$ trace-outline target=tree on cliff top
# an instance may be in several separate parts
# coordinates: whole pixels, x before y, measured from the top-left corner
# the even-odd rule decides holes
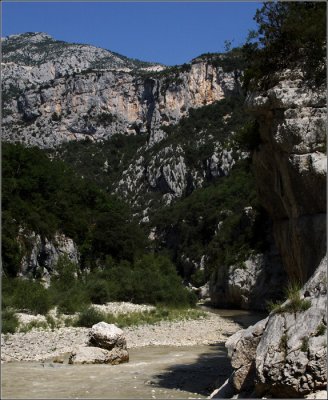
[[[254,18],[258,25],[257,31],[251,31],[247,41],[243,48],[248,67],[245,74],[245,83],[247,87],[251,80],[264,88],[271,84],[270,75],[276,71],[280,71],[286,68],[301,68],[306,79],[313,84],[319,85],[325,82],[326,73],[326,2],[266,2],[256,13]]]

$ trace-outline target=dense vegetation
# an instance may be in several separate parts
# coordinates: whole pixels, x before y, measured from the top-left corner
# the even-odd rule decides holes
[[[265,89],[274,83],[273,74],[288,68],[298,68],[302,70],[307,83],[320,84],[324,82],[326,77],[326,2],[298,2],[266,2],[256,13],[254,18],[258,25],[257,30],[250,33],[247,43],[243,47],[246,68],[244,81],[247,88],[261,87]]]
[[[2,151],[2,162],[3,184],[2,199],[3,211],[2,215],[3,267],[5,273],[11,276],[15,276],[22,246],[18,245],[17,237],[20,231],[31,231],[51,239],[58,230],[71,238],[78,244],[81,254],[83,268],[92,268],[94,260],[104,260],[108,254],[116,260],[133,260],[144,248],[146,244],[145,236],[136,222],[132,220],[129,209],[124,203],[113,196],[105,193],[90,182],[77,176],[67,165],[60,161],[50,161],[42,150],[35,148],[25,148],[21,145],[3,144]],[[22,245],[28,246],[28,242]]]
[[[52,307],[57,306],[59,313],[71,314],[84,311],[92,304],[103,304],[109,301],[126,301],[174,307],[184,307],[194,305],[196,299],[194,295],[181,285],[181,281],[176,272],[174,265],[165,257],[147,254],[134,262],[123,261],[119,263],[109,260],[100,268],[89,273],[80,270],[77,265],[71,262],[65,256],[59,259],[56,268],[57,274],[52,276],[50,286],[47,290],[40,282],[15,278],[4,277],[2,284],[2,307],[7,310],[14,309],[40,314],[47,314]]]
[[[107,191],[112,191],[114,183],[120,180],[122,173],[127,167],[135,156],[136,150],[146,143],[146,136],[142,135],[133,135],[129,136],[118,134],[111,137],[111,139],[100,143],[87,140],[76,142],[69,142],[63,145],[55,151],[52,151],[51,154],[56,156],[69,165],[82,176],[89,180],[92,180],[99,187]]]
[[[116,300],[185,306],[193,304],[196,300],[182,285],[174,267],[167,258],[147,254],[147,242],[144,232],[133,219],[128,207],[120,200],[102,191],[89,181],[78,176],[62,161],[50,160],[43,151],[36,148],[25,148],[21,145],[3,144],[2,151],[3,193],[2,233],[3,275],[3,308],[9,310],[11,308],[29,311],[35,313],[47,313],[52,306],[57,305],[60,311],[70,313],[80,311],[92,303],[102,303],[112,300]],[[76,265],[64,258],[59,258],[56,268],[57,274],[53,275],[49,289],[45,289],[38,281],[39,275],[32,270],[29,275],[37,281],[22,280],[16,277],[22,256],[30,251],[33,241],[32,232],[43,238],[53,239],[56,232],[61,232],[74,239],[80,252],[80,266]],[[12,318],[8,311],[9,326]]]
[[[199,286],[210,278],[211,273],[218,268],[224,269],[232,264],[242,264],[253,251],[264,251],[266,244],[265,234],[267,219],[257,202],[255,183],[252,173],[249,159],[238,162],[227,177],[221,178],[212,184],[194,191],[191,195],[157,213],[154,217],[153,222],[157,229],[160,239],[160,245],[169,250],[172,258],[177,264],[181,273],[191,280],[194,285]],[[203,255],[207,256],[203,275],[195,269],[191,262],[199,263]],[[251,216],[246,216],[245,207],[252,207]],[[189,262],[184,259],[188,256]]]

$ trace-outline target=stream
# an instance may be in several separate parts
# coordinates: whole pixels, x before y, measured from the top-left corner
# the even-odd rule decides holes
[[[206,398],[214,388],[220,386],[232,372],[223,343],[218,345],[209,345],[177,347],[165,346],[153,346],[133,349],[129,349],[130,362],[116,366],[106,365],[79,365],[57,364],[50,362],[15,362],[2,364],[2,399],[59,399],[63,398],[82,399],[90,398],[105,399],[178,399]],[[237,322],[243,327],[251,325],[263,318],[263,314],[237,310],[224,310],[201,307],[201,308]]]

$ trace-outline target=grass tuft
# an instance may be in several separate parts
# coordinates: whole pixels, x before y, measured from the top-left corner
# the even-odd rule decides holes
[[[90,327],[95,324],[102,321],[116,325],[121,328],[147,324],[154,324],[163,321],[174,321],[196,319],[203,317],[206,315],[203,311],[192,309],[181,309],[160,307],[154,310],[143,312],[134,312],[126,314],[120,314],[116,316],[110,313],[104,313],[97,310],[93,307],[89,307],[86,311],[81,312],[78,319],[74,325],[79,326]]]
[[[281,313],[286,312],[293,313],[305,311],[311,307],[311,301],[308,299],[301,298],[300,294],[301,286],[300,282],[293,282],[288,285],[286,292],[286,296],[288,301],[285,305],[280,302],[268,302],[268,311],[275,313]]]

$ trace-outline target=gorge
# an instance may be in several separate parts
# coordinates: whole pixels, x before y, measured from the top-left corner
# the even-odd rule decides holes
[[[231,308],[264,312],[269,315],[254,325],[229,335],[226,345],[233,370],[225,383],[219,382],[212,398],[304,398],[326,390],[326,301],[327,291],[326,268],[326,105],[325,56],[319,56],[325,45],[325,35],[295,28],[299,17],[308,22],[316,17],[318,32],[326,11],[323,5],[294,3],[264,6],[257,14],[260,46],[251,42],[223,53],[206,53],[185,64],[172,67],[131,59],[97,47],[58,41],[47,34],[31,32],[2,38],[2,100],[3,242],[3,306],[10,321],[14,321],[14,310],[47,315],[53,306],[66,315],[83,314],[92,304],[101,305],[116,301],[182,307],[193,306],[199,300],[218,308]],[[283,22],[272,39],[267,15],[278,15]],[[284,29],[288,31],[291,39],[285,43]],[[15,328],[8,328],[8,332],[15,335]]]

